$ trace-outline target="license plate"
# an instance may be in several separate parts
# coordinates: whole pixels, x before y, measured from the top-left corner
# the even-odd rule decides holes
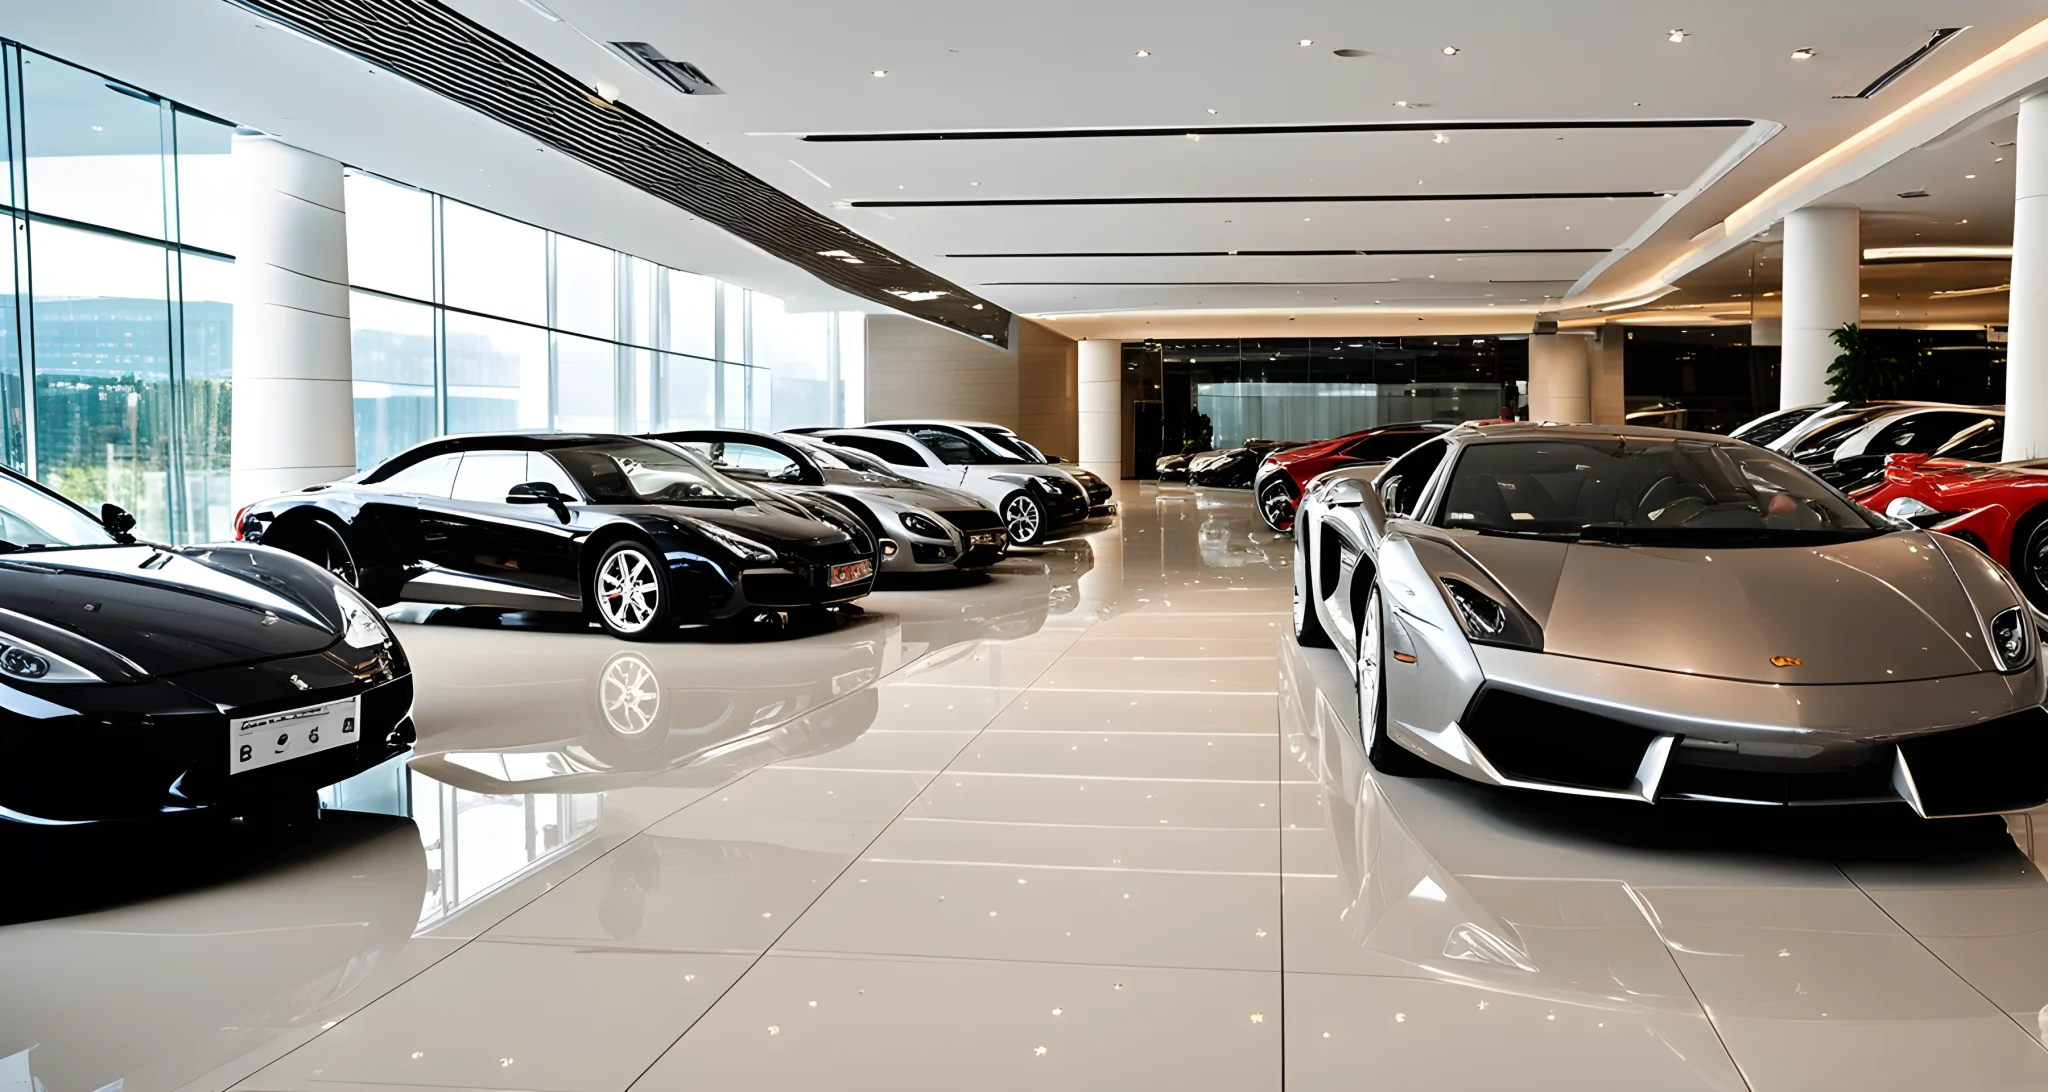
[[[992,546],[1001,544],[1003,540],[1003,534],[996,532],[983,532],[970,535],[969,544],[973,547]]]
[[[873,566],[871,561],[863,560],[834,566],[831,571],[829,582],[831,586],[837,586],[866,579],[872,575]]]
[[[231,775],[261,768],[357,742],[359,737],[360,703],[358,698],[352,697],[344,700],[266,715],[231,719],[230,724],[230,744],[229,767]]]

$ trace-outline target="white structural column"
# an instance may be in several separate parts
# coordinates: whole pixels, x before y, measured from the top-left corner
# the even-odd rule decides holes
[[[1076,406],[1078,419],[1078,463],[1113,482],[1123,478],[1122,395],[1122,342],[1090,339],[1078,343]]]
[[[2016,175],[2013,250],[2010,280],[2003,459],[2036,459],[2048,454],[2048,310],[2048,219],[2048,94],[2039,94],[2021,101],[2015,151]]]
[[[1797,210],[1785,217],[1782,338],[1779,406],[1789,407],[1826,401],[1830,395],[1826,373],[1839,351],[1830,337],[1838,327],[1859,321],[1860,287],[1860,210],[1852,207],[1814,207]]]
[[[1563,423],[1589,423],[1592,419],[1591,389],[1588,347],[1589,339],[1581,334],[1532,334],[1528,344],[1529,366],[1529,420]]]
[[[347,476],[356,472],[346,238],[341,164],[264,136],[235,136],[232,157],[240,184],[243,231],[236,263],[239,286],[235,312],[233,366],[231,492],[236,506],[275,492]]]

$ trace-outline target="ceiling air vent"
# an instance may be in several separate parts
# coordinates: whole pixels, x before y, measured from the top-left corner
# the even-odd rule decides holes
[[[646,42],[612,42],[611,47],[622,56],[680,92],[689,95],[721,95],[725,93],[700,69],[688,62],[668,59],[657,49]]]
[[[1911,69],[1951,39],[1969,28],[1963,27],[1935,29],[1924,43],[1861,89],[1853,93],[1832,95],[1835,99],[1869,99],[1902,77]]]

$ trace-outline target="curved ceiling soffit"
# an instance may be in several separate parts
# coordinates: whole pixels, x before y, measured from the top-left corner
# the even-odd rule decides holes
[[[234,4],[393,73],[545,143],[560,152],[688,212],[846,292],[964,334],[1008,347],[1011,313],[881,247],[626,104],[608,101],[563,70],[434,0],[226,0]]]
[[[1828,195],[1871,174],[1906,153],[1998,119],[2020,99],[2048,84],[2048,20],[2043,20],[1994,49],[1919,96],[1786,175],[1718,223],[1693,238],[1692,245],[1656,273],[1629,284],[1612,286],[1597,295],[1573,300],[1576,310],[1592,309],[1666,292],[1676,281],[1766,231],[1791,212],[1824,200]]]

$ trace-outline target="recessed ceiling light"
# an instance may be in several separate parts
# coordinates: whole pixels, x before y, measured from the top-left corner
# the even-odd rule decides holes
[[[1298,42],[1298,46],[1303,47],[1311,47],[1314,43],[1312,39],[1300,39]]]
[[[1217,114],[1218,111],[1214,108],[1208,108],[1207,113],[1212,115]]]
[[[886,77],[888,74],[888,70],[878,69],[871,72],[871,76],[878,78]]]
[[[1669,31],[1667,38],[1671,43],[1681,43],[1688,35],[1687,31],[1681,28],[1675,28]]]
[[[1815,49],[1808,47],[1803,47],[1793,51],[1790,55],[1791,59],[1798,61],[1802,61],[1812,59],[1818,53]]]
[[[1964,179],[1975,179],[1977,176],[1974,174],[1966,174]]]
[[[1449,137],[1443,133],[1439,132],[1433,136],[1433,142],[1439,144],[1444,144],[1449,143]]]
[[[1145,49],[1138,49],[1134,54],[1136,57],[1143,58],[1149,57],[1152,55],[1150,51]]]
[[[1460,52],[1460,48],[1454,45],[1446,45],[1441,49],[1441,53],[1446,56],[1455,56]]]

